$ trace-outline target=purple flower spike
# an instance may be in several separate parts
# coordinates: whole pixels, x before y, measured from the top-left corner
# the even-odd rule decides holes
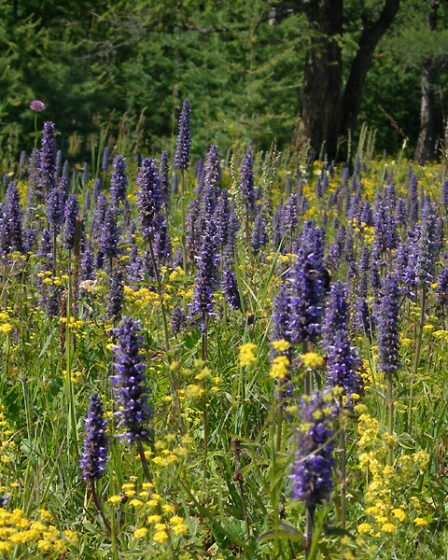
[[[212,220],[208,220],[205,225],[205,229],[201,239],[201,244],[199,252],[196,258],[197,264],[197,275],[195,281],[195,291],[192,302],[189,307],[191,317],[199,316],[201,323],[201,328],[205,329],[208,317],[213,313],[213,292],[217,283],[218,269],[218,258],[216,249],[215,236],[216,231],[215,224]]]
[[[56,186],[56,181],[55,177],[56,169],[56,151],[54,135],[54,123],[45,121],[43,129],[39,163],[40,165],[39,173],[37,179],[36,189],[39,195],[42,196],[47,193]]]
[[[85,421],[85,433],[83,451],[81,456],[80,465],[84,480],[89,481],[98,480],[103,476],[107,459],[108,441],[108,437],[106,434],[106,426],[107,422],[103,417],[103,409],[99,395],[95,392],[90,397],[88,409],[88,416]]]
[[[140,187],[138,194],[138,203],[140,219],[143,233],[147,239],[154,240],[155,234],[158,229],[158,223],[157,219],[160,211],[161,200],[160,185],[160,180],[157,168],[156,160],[144,158],[138,174],[137,182]]]
[[[380,304],[378,310],[377,324],[378,332],[378,346],[380,366],[382,372],[386,374],[395,374],[399,367],[400,362],[399,351],[399,309],[400,305],[399,296],[399,288],[395,277],[391,274],[387,274],[382,283],[381,289],[382,293]]]
[[[76,223],[78,217],[79,207],[77,199],[74,195],[69,195],[66,200],[64,214],[64,223],[62,235],[63,245],[69,250],[73,250],[75,245]]]
[[[182,110],[179,119],[179,124],[177,141],[174,159],[174,169],[187,169],[190,159],[191,132],[190,119],[191,107],[188,99],[183,100]]]
[[[148,403],[148,389],[144,386],[145,378],[144,371],[146,366],[142,363],[143,357],[140,352],[143,338],[140,334],[139,322],[129,318],[124,318],[119,327],[113,330],[118,339],[118,344],[115,348],[115,367],[117,374],[110,377],[115,389],[117,404],[120,409],[117,415],[120,419],[120,424],[125,430],[121,437],[126,437],[129,443],[137,441],[146,441],[150,439],[152,433],[149,424],[152,417],[152,410]]]
[[[254,186],[253,167],[254,161],[252,149],[252,145],[250,144],[243,158],[240,173],[240,187],[244,203],[248,214],[252,214],[255,209],[255,195]]]
[[[331,286],[328,303],[326,309],[325,318],[323,326],[323,342],[325,349],[332,345],[338,331],[343,330],[348,332],[349,314],[349,307],[347,301],[347,289],[343,282],[338,281]]]
[[[120,239],[120,232],[117,223],[117,209],[111,204],[106,210],[102,227],[100,241],[100,246],[103,253],[106,256],[110,259],[113,259],[118,253],[118,246]]]
[[[126,160],[120,155],[117,155],[114,160],[114,170],[112,174],[111,181],[111,192],[112,198],[115,203],[122,202],[125,200],[127,192]]]
[[[303,426],[296,431],[297,447],[294,458],[294,462],[289,477],[293,481],[292,499],[303,501],[309,511],[313,511],[316,506],[324,501],[328,500],[333,486],[331,478],[334,461],[332,454],[334,445],[331,439],[334,433],[328,426],[331,419],[332,408],[325,400],[321,392],[317,391],[307,400],[300,403]]]

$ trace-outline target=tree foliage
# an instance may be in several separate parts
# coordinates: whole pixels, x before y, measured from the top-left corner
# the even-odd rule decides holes
[[[120,127],[146,141],[145,150],[170,148],[181,100],[188,95],[192,105],[196,155],[201,154],[212,140],[226,150],[235,143],[251,139],[262,149],[268,149],[274,140],[283,148],[289,145],[296,125],[304,74],[304,62],[311,31],[307,28],[305,15],[296,7],[301,3],[278,0],[235,1],[220,3],[215,0],[136,0],[97,1],[12,0],[0,4],[0,114],[3,135],[14,136],[16,145],[30,145],[33,133],[32,118],[27,104],[36,97],[47,104],[45,118],[56,122],[61,144],[74,158],[80,151],[87,151],[101,129],[107,127],[112,143]],[[397,120],[412,142],[418,135],[420,61],[431,52],[441,63],[436,86],[440,128],[444,116],[447,39],[442,31],[429,36],[425,24],[425,10],[430,1],[405,0],[394,23],[377,48],[364,88],[360,121],[379,128],[378,145],[392,151],[402,142],[398,134],[383,127],[387,120],[378,105]],[[347,64],[356,54],[362,30],[362,7],[368,10],[371,18],[378,14],[383,1],[345,1],[344,6],[344,34],[335,38],[342,48],[343,82],[348,80]],[[440,9],[441,30],[448,17],[444,4]]]

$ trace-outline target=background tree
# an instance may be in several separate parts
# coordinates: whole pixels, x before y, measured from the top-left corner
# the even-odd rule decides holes
[[[350,4],[344,14],[344,0],[322,0],[318,2],[302,2],[303,8],[306,14],[310,31],[310,45],[306,55],[296,142],[308,141],[315,153],[319,153],[323,145],[325,150],[332,157],[345,153],[344,142],[349,131],[353,132],[356,127],[364,84],[374,51],[379,41],[391,24],[399,8],[400,0],[385,0],[385,2],[376,2],[372,9],[368,12],[363,1],[356,5]],[[348,76],[343,90],[343,59],[342,54],[344,35],[350,27],[351,40],[356,40],[356,53],[349,64]],[[381,13],[376,14],[380,7]]]
[[[435,137],[440,137],[446,99],[446,1],[440,2],[437,30],[431,32],[425,24],[432,0],[404,0],[392,19],[398,0],[323,0],[312,2],[293,0],[238,0],[222,3],[212,0],[143,0],[99,1],[12,0],[0,4],[0,144],[15,152],[33,145],[33,126],[28,104],[35,97],[47,104],[45,119],[56,121],[59,144],[74,162],[91,157],[91,147],[99,144],[99,130],[108,130],[106,140],[111,148],[139,151],[171,150],[180,101],[188,95],[193,107],[194,157],[200,157],[212,141],[219,145],[223,154],[236,143],[252,139],[258,149],[268,149],[274,140],[281,150],[289,147],[295,129],[295,144],[309,140],[317,156],[325,139],[325,151],[334,152],[339,142],[343,151],[349,128],[355,142],[358,121],[377,129],[377,148],[394,152],[403,140],[388,124],[379,105],[401,125],[413,149],[419,133],[420,80],[423,58],[433,58],[436,68],[433,78]],[[296,127],[299,110],[303,118]]]
[[[432,54],[423,59],[421,69],[421,96],[420,119],[420,130],[414,157],[418,160],[427,160],[434,157],[437,124],[436,119],[436,107],[434,86],[436,82],[437,62],[437,57]],[[434,32],[437,28],[438,12],[440,4],[439,0],[432,0],[427,18],[427,27],[429,31]]]

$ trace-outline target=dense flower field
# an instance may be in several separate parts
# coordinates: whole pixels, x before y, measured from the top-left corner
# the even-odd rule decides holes
[[[0,436],[0,555],[4,560],[32,558],[190,559],[403,558],[441,559],[446,548],[447,357],[448,252],[445,247],[448,210],[448,182],[444,163],[423,167],[403,160],[374,159],[360,144],[353,169],[327,161],[309,162],[306,157],[255,152],[251,144],[224,157],[212,145],[203,160],[190,162],[190,108],[186,99],[179,120],[179,134],[173,159],[164,152],[154,159],[96,149],[91,163],[73,174],[58,148],[54,124],[47,121],[33,151],[15,163],[3,158],[0,223]]]

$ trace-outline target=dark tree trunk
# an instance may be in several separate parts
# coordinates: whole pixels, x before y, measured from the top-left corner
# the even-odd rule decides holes
[[[428,57],[422,62],[421,79],[421,98],[420,121],[420,130],[415,153],[415,159],[419,161],[424,161],[434,158],[436,126],[435,103],[435,98],[433,86],[435,79],[435,75],[436,71],[434,57]],[[427,20],[427,26],[431,31],[435,31],[437,27],[437,15],[439,4],[438,0],[433,0],[431,4],[431,11]]]
[[[322,149],[332,158],[346,159],[347,143],[339,141],[346,139],[349,130],[354,131],[356,127],[361,101],[362,90],[375,48],[393,20],[399,8],[400,0],[385,0],[380,16],[375,21],[370,21],[366,12],[362,14],[363,28],[357,53],[350,66],[347,83],[342,94],[342,60],[339,40],[343,32],[343,0],[313,0],[305,2],[302,0],[301,7],[306,13],[311,33],[311,43],[306,55],[303,84],[299,114],[299,120],[293,140],[295,146],[308,142],[316,156]]]
[[[342,0],[322,0],[318,2],[310,2],[306,9],[311,35],[311,43],[306,56],[298,126],[296,132],[296,144],[308,142],[317,157],[322,148],[331,155],[335,154],[336,150],[339,124],[340,100],[342,81],[342,66],[341,49],[338,43],[338,37],[342,32]]]
[[[13,0],[13,25],[16,25],[18,20],[18,0]]]
[[[347,137],[349,131],[353,132],[356,128],[357,120],[360,108],[362,96],[362,91],[375,49],[379,41],[391,24],[399,8],[400,0],[386,0],[384,7],[378,19],[374,22],[370,22],[366,14],[363,14],[363,31],[359,43],[359,47],[356,55],[351,64],[349,75],[345,88],[342,103],[341,115],[340,134],[343,138]],[[341,146],[341,155],[346,157],[346,143]]]

